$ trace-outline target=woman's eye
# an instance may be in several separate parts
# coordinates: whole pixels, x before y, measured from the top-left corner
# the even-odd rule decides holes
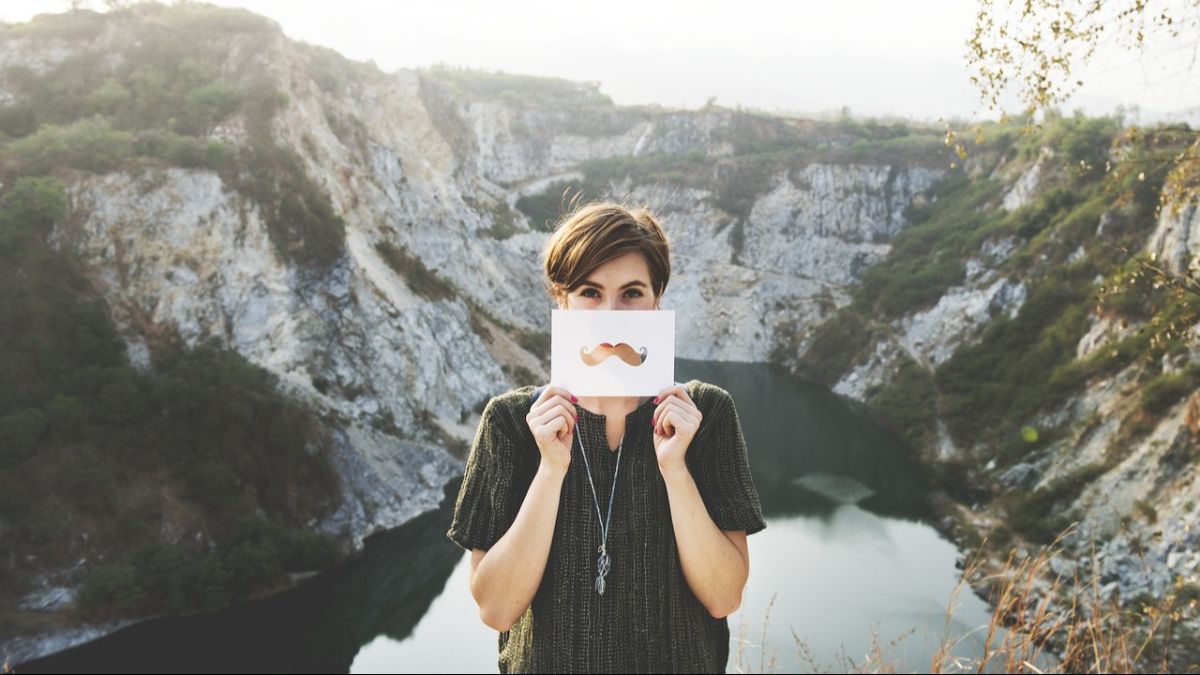
[[[582,297],[592,298],[598,296],[591,295],[588,293],[597,293],[595,289],[589,288],[579,292]],[[627,292],[627,297],[635,298],[640,297],[643,295],[641,291],[637,289],[632,289]]]

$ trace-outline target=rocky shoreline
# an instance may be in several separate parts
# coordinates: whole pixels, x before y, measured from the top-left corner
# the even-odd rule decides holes
[[[172,616],[185,616],[206,613],[202,611],[173,614],[161,613],[99,622],[79,621],[70,604],[76,595],[76,589],[68,586],[54,586],[50,590],[57,599],[54,605],[38,607],[22,605],[25,609],[47,611],[60,615],[53,630],[4,638],[0,643],[0,662],[7,663],[9,669],[19,671],[19,664],[43,658],[110,635],[129,626]],[[326,570],[316,570],[287,573],[287,582],[234,601],[238,603],[254,601],[291,591],[329,571],[347,563],[361,555],[362,551],[358,550],[333,567]],[[41,591],[27,597],[27,603],[36,595],[46,596],[47,591]]]
[[[1011,549],[1011,560],[1002,558],[990,547],[970,562],[972,545],[998,524],[996,520],[938,492],[930,500],[936,514],[933,525],[940,534],[956,544],[961,556],[956,565],[964,575],[962,582],[994,611],[1006,585],[1011,582],[1014,589],[1028,588],[1029,599],[1022,614],[1010,612],[1002,618],[1001,625],[1006,629],[1015,629],[1021,625],[1045,631],[1052,624],[1076,625],[1085,622],[1092,608],[1098,606],[1102,613],[1118,608],[1128,612],[1127,602],[1120,592],[1120,580],[1110,568],[1129,569],[1126,561],[1105,566],[1105,562],[1120,558],[1099,552],[1091,562],[1101,572],[1098,578],[1087,577],[1075,584],[1076,574],[1085,573],[1087,560],[1080,561],[1066,536],[1060,549],[1043,553],[1038,544],[1020,544]],[[1177,667],[1200,663],[1200,622],[1192,601],[1190,613],[1181,614],[1170,628],[1169,662]],[[1049,637],[1043,654],[1060,662],[1066,657],[1066,631],[1059,629]],[[1146,637],[1139,629],[1131,629],[1127,614],[1122,635],[1119,631],[1114,636],[1129,639],[1131,651],[1137,648],[1137,639]],[[1163,656],[1160,649],[1151,651],[1141,665],[1152,670],[1161,666]],[[1045,608],[1041,604],[1046,594],[1054,592]],[[1146,612],[1134,610],[1134,615],[1140,617]],[[1166,630],[1160,626],[1155,634],[1163,634]],[[1077,602],[1081,608],[1073,610],[1072,603]],[[1154,600],[1165,602],[1161,595]]]

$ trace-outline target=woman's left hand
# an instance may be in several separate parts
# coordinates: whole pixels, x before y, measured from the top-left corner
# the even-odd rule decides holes
[[[665,473],[677,470],[686,470],[685,457],[687,449],[700,426],[702,414],[688,395],[684,385],[675,385],[662,390],[657,399],[658,403],[654,413],[653,443],[655,448],[660,472]]]

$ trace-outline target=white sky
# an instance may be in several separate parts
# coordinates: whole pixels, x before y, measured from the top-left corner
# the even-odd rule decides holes
[[[966,47],[977,5],[970,0],[861,0],[768,2],[748,0],[738,2],[618,0],[593,1],[525,0],[519,2],[366,0],[214,0],[214,4],[243,7],[275,19],[290,37],[332,48],[355,60],[374,60],[384,71],[442,62],[509,72],[601,81],[601,90],[619,104],[651,103],[693,108],[715,95],[718,104],[799,113],[830,112],[847,105],[855,115],[896,115],[919,119],[996,117],[979,109],[978,97],[968,78]],[[1193,38],[1143,56],[1111,50],[1097,54],[1093,67],[1079,73],[1085,84],[1073,99],[1059,107],[1066,113],[1080,107],[1090,115],[1111,112],[1117,104],[1138,105],[1142,123],[1165,118],[1200,123],[1200,64],[1192,68],[1197,40]],[[69,0],[2,0],[0,21],[25,21],[37,13],[66,11]],[[103,10],[103,2],[85,0],[84,5]],[[1011,113],[1021,108],[1012,99],[1005,104]]]

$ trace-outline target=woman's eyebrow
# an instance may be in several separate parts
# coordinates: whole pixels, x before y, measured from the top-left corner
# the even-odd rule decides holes
[[[646,283],[640,280],[634,280],[624,284],[617,290],[622,290],[628,287],[637,286],[647,287]],[[603,289],[603,286],[590,280],[585,280],[579,283],[582,286],[590,286],[599,289]]]

